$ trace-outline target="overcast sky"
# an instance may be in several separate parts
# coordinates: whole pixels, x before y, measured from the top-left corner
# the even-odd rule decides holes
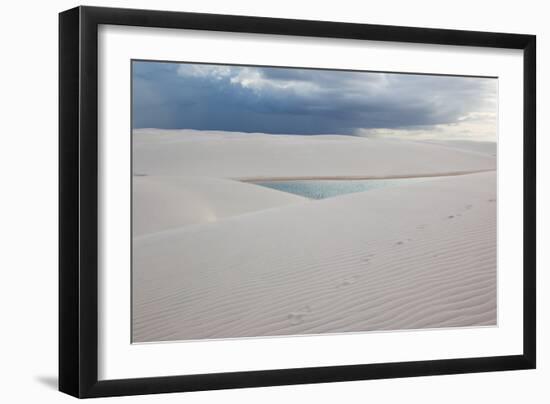
[[[282,68],[272,68],[176,63],[138,62],[133,63],[133,128],[148,128],[216,130],[281,134],[334,134],[441,139],[496,140],[497,96],[497,79],[483,78],[417,75]]]

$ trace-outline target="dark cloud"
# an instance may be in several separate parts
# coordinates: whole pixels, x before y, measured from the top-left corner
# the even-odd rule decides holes
[[[147,62],[133,62],[133,127],[178,128],[275,133],[314,134],[330,133],[353,134],[359,129],[404,128],[455,123],[469,114],[496,112],[496,79],[440,76],[395,74],[304,69],[225,66]]]

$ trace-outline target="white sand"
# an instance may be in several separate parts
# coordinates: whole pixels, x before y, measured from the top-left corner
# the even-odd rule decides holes
[[[239,216],[213,223],[143,236],[134,240],[134,341],[144,341],[273,335],[496,324],[496,244],[495,173],[483,173],[430,181],[405,187],[375,190]]]
[[[443,145],[395,140],[372,139],[339,135],[299,136],[210,132],[179,130],[140,129],[134,131],[133,155],[134,173],[138,174],[172,176],[201,176],[243,179],[252,178],[341,177],[378,178],[437,175],[496,169],[495,157]]]
[[[152,233],[188,225],[209,222],[214,222],[222,218],[265,209],[296,203],[303,203],[307,199],[291,194],[277,191],[267,188],[231,180],[199,177],[138,176],[133,178],[133,232],[134,236]]]
[[[452,140],[451,140],[425,140],[424,143],[432,144],[457,149],[483,154],[495,157],[497,153],[497,145],[495,142],[481,141]]]
[[[427,174],[495,169],[494,156],[416,142],[385,141],[334,136],[292,139],[288,136],[180,133],[161,131],[156,135],[144,130],[136,135],[134,172],[152,177],[134,177],[134,213],[163,212],[155,219],[143,220],[134,238],[133,295],[133,337],[135,342],[401,329],[492,325],[496,323],[496,179],[495,171],[433,179],[400,187],[374,190],[314,201],[236,181],[200,178],[180,178],[176,174],[207,171],[209,175],[228,178],[307,176],[374,176],[422,173]],[[299,165],[299,153],[308,162]],[[302,146],[288,144],[302,141]]]

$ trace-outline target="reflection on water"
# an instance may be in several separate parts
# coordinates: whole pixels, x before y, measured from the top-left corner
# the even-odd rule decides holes
[[[313,199],[322,199],[350,193],[362,192],[376,189],[403,185],[415,182],[423,182],[431,178],[422,178],[385,179],[365,180],[302,180],[280,181],[262,181],[254,182],[254,184],[302,196]]]

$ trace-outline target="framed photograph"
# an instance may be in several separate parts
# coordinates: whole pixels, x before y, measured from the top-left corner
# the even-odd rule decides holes
[[[536,39],[528,35],[157,11],[80,7],[59,14],[60,252],[59,390],[79,398],[525,369],[535,368],[535,161]]]

